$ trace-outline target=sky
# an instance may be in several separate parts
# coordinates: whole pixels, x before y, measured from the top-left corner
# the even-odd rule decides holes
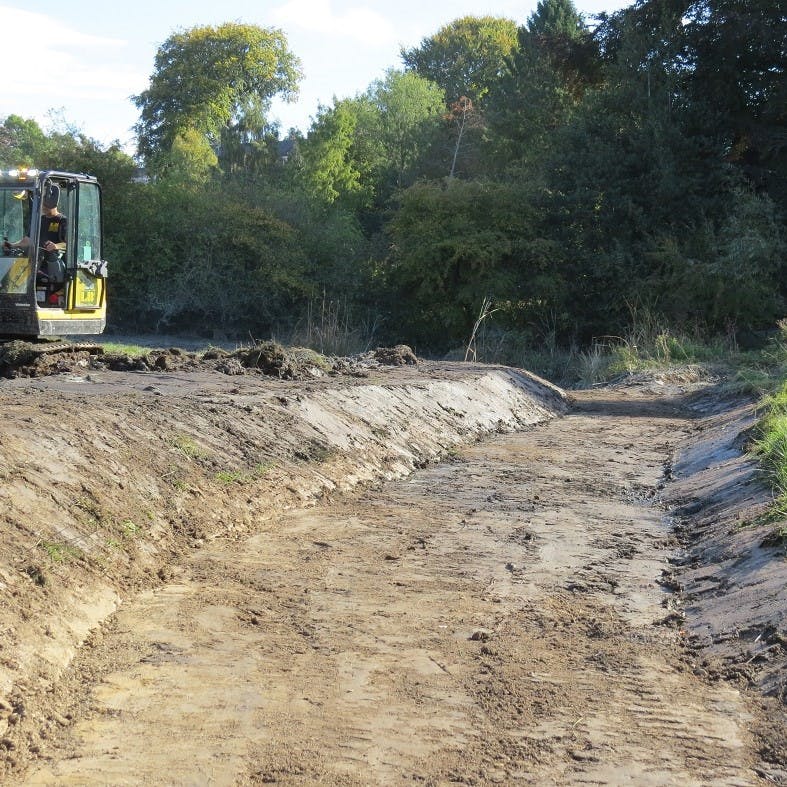
[[[140,115],[131,98],[147,89],[157,49],[172,33],[198,26],[237,22],[279,28],[285,32],[291,50],[302,60],[304,74],[297,103],[274,102],[270,119],[279,122],[283,134],[292,126],[306,133],[320,105],[330,106],[335,98],[351,97],[363,91],[390,68],[401,68],[400,48],[412,48],[453,20],[467,15],[505,17],[523,25],[535,8],[537,0],[385,0],[381,2],[345,0],[135,0],[107,8],[105,0],[73,0],[67,3],[0,0],[0,27],[5,37],[5,72],[0,83],[0,120],[12,114],[36,120],[46,132],[73,127],[105,146],[117,140],[131,154],[135,147],[133,127]],[[578,11],[589,18],[600,11],[612,12],[632,3],[618,0],[573,0]],[[13,61],[8,55],[15,49],[20,54]]]

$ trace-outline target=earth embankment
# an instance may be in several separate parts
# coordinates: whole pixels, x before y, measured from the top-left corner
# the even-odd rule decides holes
[[[78,358],[63,373],[6,380],[0,388],[3,417],[0,433],[2,531],[0,535],[0,632],[0,729],[10,766],[39,745],[38,732],[48,724],[38,707],[86,638],[134,592],[163,584],[182,556],[216,539],[240,539],[286,509],[310,505],[337,492],[398,477],[488,433],[516,430],[563,412],[566,400],[558,389],[521,371],[460,365],[374,366],[367,370],[297,382],[200,370],[129,372],[88,369],[88,361]]]
[[[210,370],[175,352],[151,354],[136,371],[81,356],[48,360],[0,386],[3,532],[0,544],[0,779],[25,785],[182,784],[559,784],[758,785],[787,783],[786,645],[787,569],[779,527],[758,518],[770,496],[743,449],[753,407],[722,400],[712,386],[688,376],[645,377],[571,396],[520,370],[459,364],[416,363],[400,350],[382,358],[401,366],[337,364],[330,370],[275,362],[262,374],[257,356],[213,357]]]

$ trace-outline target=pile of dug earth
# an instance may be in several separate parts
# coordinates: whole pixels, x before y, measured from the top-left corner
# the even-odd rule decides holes
[[[366,376],[368,369],[378,365],[414,365],[418,362],[412,350],[405,345],[383,348],[347,358],[330,358],[306,348],[286,348],[273,341],[264,342],[230,351],[218,347],[196,352],[173,347],[166,349],[153,349],[142,355],[105,350],[101,344],[64,343],[34,343],[22,341],[13,341],[0,345],[0,376],[7,378],[38,377],[67,373],[83,375],[92,371],[214,371],[228,375],[256,374],[291,380],[307,380],[330,375]]]

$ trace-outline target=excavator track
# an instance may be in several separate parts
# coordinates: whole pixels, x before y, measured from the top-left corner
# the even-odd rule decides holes
[[[76,343],[72,342],[65,343],[61,342],[21,342],[29,347],[31,351],[38,355],[42,355],[63,352],[68,352],[85,351],[91,354],[101,354],[104,350],[103,346],[95,343],[83,342]]]
[[[92,355],[101,355],[104,351],[103,345],[87,342],[65,342],[46,340],[12,340],[0,342],[0,374],[8,375],[9,371],[33,364],[40,357],[61,353],[86,352]]]

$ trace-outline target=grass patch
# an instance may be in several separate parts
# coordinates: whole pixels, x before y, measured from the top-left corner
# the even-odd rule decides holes
[[[42,541],[40,545],[53,563],[65,563],[82,558],[83,554],[81,550],[68,544],[56,542]]]
[[[145,356],[150,353],[151,348],[138,345],[113,342],[106,342],[101,344],[103,345],[105,353],[125,355],[136,358]]]
[[[181,453],[188,458],[193,459],[204,459],[208,457],[208,452],[196,443],[193,439],[186,435],[176,435],[170,441],[170,446]]]
[[[271,460],[266,462],[257,464],[253,469],[245,471],[220,471],[214,475],[214,479],[218,482],[225,485],[236,484],[246,484],[257,480],[263,477],[272,469],[276,466],[276,462]]]
[[[756,427],[758,435],[754,443],[754,452],[759,456],[762,467],[769,479],[786,513],[787,513],[787,383],[783,383],[781,388],[764,400],[766,411]]]
[[[128,519],[123,521],[120,526],[122,534],[126,538],[132,538],[138,535],[140,531],[140,528],[132,520]]]
[[[241,483],[245,478],[245,473],[241,471],[220,471],[213,477],[220,483],[228,485],[235,483]]]
[[[763,546],[787,546],[787,471],[787,319],[779,322],[779,334],[772,339],[763,355],[768,364],[762,366],[763,386],[770,384],[771,393],[764,398],[762,405],[764,413],[757,424],[753,452],[759,459],[761,467],[772,487],[775,499],[767,513],[768,523],[781,522],[780,526],[763,542]]]

